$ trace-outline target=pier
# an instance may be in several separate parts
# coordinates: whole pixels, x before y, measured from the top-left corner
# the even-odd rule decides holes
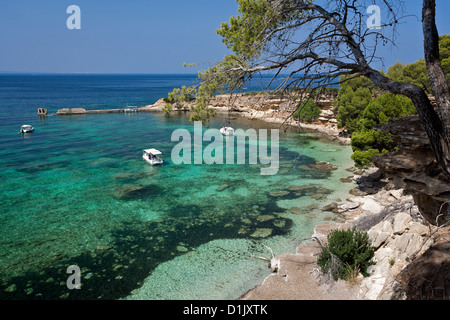
[[[142,108],[126,109],[114,109],[92,110],[87,110],[83,108],[74,108],[70,109],[68,108],[64,108],[57,111],[55,115],[79,115],[94,114],[98,114],[119,113],[129,113],[138,112],[142,111]]]

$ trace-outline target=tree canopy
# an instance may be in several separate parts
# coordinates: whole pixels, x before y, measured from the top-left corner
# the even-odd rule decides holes
[[[402,20],[402,0],[387,0],[380,3],[382,12],[386,13],[383,17],[383,23],[379,29],[368,27],[364,16],[373,0],[333,0],[323,1],[301,0],[237,0],[239,4],[239,14],[221,25],[217,33],[223,38],[223,42],[233,52],[222,61],[199,74],[200,84],[193,88],[193,92],[198,102],[194,110],[197,114],[190,119],[207,121],[211,113],[207,105],[208,99],[215,93],[226,91],[233,92],[239,88],[256,74],[263,72],[271,72],[275,78],[286,73],[279,90],[285,90],[308,86],[318,88],[339,82],[339,78],[344,75],[358,75],[366,77],[375,85],[383,90],[409,97],[413,103],[428,135],[438,163],[446,175],[450,176],[450,92],[442,66],[448,65],[447,52],[443,52],[444,60],[439,55],[439,38],[435,20],[436,12],[436,0],[423,0],[422,23],[424,38],[424,58],[430,83],[430,89],[436,98],[437,108],[433,107],[427,95],[427,83],[419,85],[392,79],[373,67],[373,63],[383,59],[377,56],[377,47],[395,42],[396,27]]]

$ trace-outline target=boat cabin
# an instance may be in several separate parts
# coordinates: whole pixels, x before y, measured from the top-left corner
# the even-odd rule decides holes
[[[145,149],[143,152],[143,159],[148,163],[152,165],[156,165],[164,163],[160,156],[162,154],[161,151],[154,149]]]
[[[20,130],[19,133],[19,134],[22,133],[29,133],[34,131],[34,128],[30,125],[23,125]]]

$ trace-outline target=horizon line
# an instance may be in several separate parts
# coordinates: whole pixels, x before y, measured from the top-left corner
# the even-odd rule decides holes
[[[194,76],[198,77],[198,74],[194,73],[176,73],[172,72],[164,73],[123,73],[119,72],[111,73],[104,73],[98,72],[100,73],[90,72],[28,72],[22,71],[24,72],[12,71],[0,71],[0,75],[6,75],[4,74],[13,75],[181,75]]]

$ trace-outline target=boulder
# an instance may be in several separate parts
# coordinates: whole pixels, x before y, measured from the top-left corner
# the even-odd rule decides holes
[[[409,232],[414,233],[415,233],[421,236],[425,236],[429,234],[430,232],[429,228],[423,224],[418,222],[413,221],[408,224],[408,226]]]
[[[356,202],[347,202],[338,206],[337,208],[344,211],[354,210],[358,208],[361,204],[362,203]]]
[[[403,196],[404,190],[402,189],[398,189],[400,190],[391,190],[390,189],[389,194],[392,196],[396,199],[398,200]]]
[[[374,227],[370,230],[369,229],[368,235],[372,242],[373,247],[377,250],[378,249],[390,238],[393,232],[392,224],[388,221],[385,220],[380,223]]]
[[[367,195],[367,192],[365,192],[361,190],[358,188],[352,188],[349,192],[351,195],[358,196],[362,197]]]
[[[371,196],[367,197],[366,197],[361,200],[362,204],[362,206],[361,208],[366,211],[376,214],[380,213],[383,209],[383,207],[375,200],[368,197],[373,197]]]
[[[419,234],[413,233],[408,233],[411,234],[410,239],[408,245],[405,250],[405,253],[407,257],[409,257],[416,253],[420,248],[423,241],[423,239]]]
[[[330,204],[325,206],[325,207],[322,208],[322,211],[333,211],[333,209],[337,209],[338,205],[338,203],[334,202]]]
[[[408,227],[410,222],[412,221],[412,217],[407,213],[405,212],[401,212],[394,218],[393,227],[393,231],[395,235],[399,235],[403,234]]]

